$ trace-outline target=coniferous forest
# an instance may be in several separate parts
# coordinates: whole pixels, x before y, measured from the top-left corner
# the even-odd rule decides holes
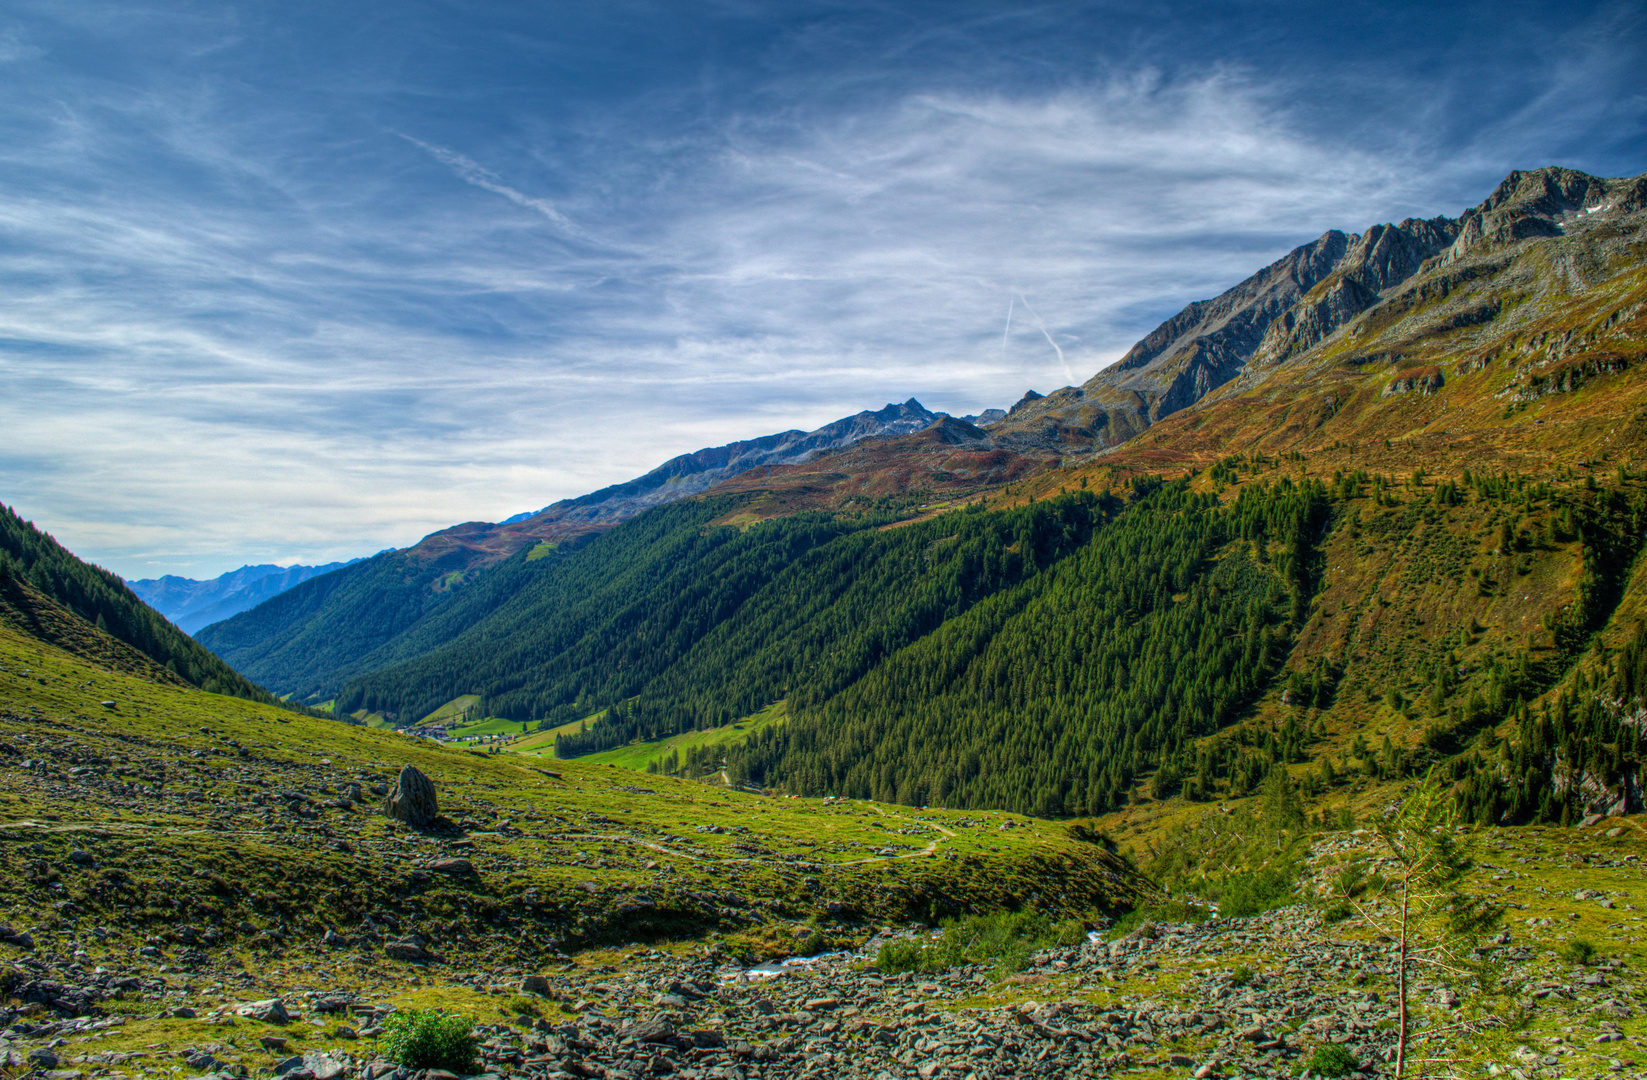
[[[1335,762],[1325,757],[1302,780],[1310,795],[1359,773],[1391,780],[1440,766],[1472,820],[1560,820],[1582,802],[1578,775],[1621,775],[1639,762],[1639,729],[1613,702],[1638,699],[1647,678],[1640,641],[1583,685],[1535,709],[1527,705],[1569,672],[1613,610],[1634,559],[1644,500],[1633,484],[1558,488],[1526,477],[1473,475],[1432,484],[1354,473],[1319,481],[1282,475],[1256,480],[1223,463],[1203,483],[1138,476],[1118,491],[1078,491],[1002,510],[977,505],[910,524],[886,512],[797,514],[740,528],[726,523],[743,503],[734,495],[660,507],[566,555],[513,559],[397,640],[392,662],[348,684],[337,707],[415,719],[460,694],[481,694],[478,710],[551,728],[586,721],[560,735],[556,752],[568,758],[725,725],[782,700],[787,718],[690,765],[777,791],[1066,816],[1106,813],[1145,793],[1198,799],[1255,792],[1276,769],[1309,761],[1344,680],[1345,657],[1313,645],[1294,658],[1299,633],[1320,605],[1327,543],[1347,532],[1401,548],[1407,583],[1445,591],[1464,581],[1469,552],[1441,524],[1466,510],[1491,526],[1491,553],[1524,574],[1534,554],[1575,546],[1581,566],[1575,602],[1547,621],[1548,644],[1460,659],[1464,643],[1409,634],[1382,663],[1408,690],[1380,689],[1397,715],[1425,725],[1417,745],[1360,739]],[[1251,704],[1278,686],[1289,704],[1284,723],[1253,724]],[[1504,588],[1472,569],[1480,595]],[[1519,735],[1499,741],[1492,730],[1509,718]]]
[[[1181,483],[1141,486],[1134,504],[1074,556],[977,606],[829,700],[798,709],[787,728],[732,759],[750,778],[808,793],[834,792],[898,802],[1004,807],[1047,816],[1100,813],[1122,804],[1134,779],[1235,718],[1283,658],[1313,569],[1313,538],[1320,534],[1328,507],[1324,487],[1286,482],[1247,490],[1226,505]]]
[[[415,714],[435,708],[461,687],[483,687],[488,711],[554,725],[606,710],[586,733],[561,736],[563,757],[723,724],[778,700],[789,700],[791,722],[734,754],[727,768],[737,777],[808,793],[836,791],[911,802],[994,805],[1047,814],[1095,812],[1117,804],[1136,776],[1231,721],[1279,664],[1310,587],[1314,545],[1330,509],[1325,487],[1314,483],[1254,486],[1227,503],[1178,483],[1143,480],[1122,495],[1080,492],[1006,511],[969,510],[898,528],[874,516],[800,515],[739,530],[708,525],[729,506],[713,500],[665,508],[618,529],[563,562],[520,563],[494,590],[506,599],[451,646],[359,680],[339,699],[339,707]]]

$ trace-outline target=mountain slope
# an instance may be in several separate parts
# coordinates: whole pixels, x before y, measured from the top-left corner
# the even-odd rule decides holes
[[[98,664],[144,677],[185,683],[203,689],[264,702],[275,699],[176,628],[138,598],[116,575],[81,561],[7,507],[0,505],[0,617],[16,630]]]
[[[1129,505],[1083,493],[1008,511],[955,513],[891,530],[874,518],[797,514],[740,530],[711,527],[715,517],[737,513],[727,499],[708,499],[650,513],[613,531],[574,557],[540,570],[510,564],[524,580],[503,605],[442,649],[357,679],[340,695],[338,707],[419,715],[459,693],[480,694],[486,711],[554,726],[600,710],[605,714],[585,736],[562,736],[561,753],[571,755],[713,727],[788,696],[788,732],[768,735],[731,759],[732,772],[792,791],[1059,814],[1103,811],[1118,805],[1140,769],[1231,719],[1272,673],[1305,606],[1312,576],[1311,543],[1327,510],[1324,489],[1283,484],[1253,487],[1226,507],[1183,486],[1140,485]]]
[[[248,565],[208,580],[198,580],[169,575],[154,579],[142,579],[126,582],[134,593],[180,628],[191,634],[203,627],[248,609],[305,581],[360,560],[350,560],[317,566]]]
[[[834,451],[921,430],[939,419],[913,399],[842,419],[810,432],[791,431],[681,455],[639,478],[551,506],[509,524],[467,523],[434,533],[408,549],[385,552],[339,571],[298,585],[270,601],[199,631],[198,639],[242,672],[283,694],[314,703],[332,698],[351,675],[374,662],[371,657],[496,565],[525,549],[566,554],[605,530],[651,507],[676,502],[747,471],[803,463]]]
[[[1547,170],[1514,176],[1460,224],[1409,222],[1324,244],[1219,313],[1202,308],[1139,349],[1140,371],[1164,356],[1192,362],[1220,343],[1245,354],[1236,373],[1117,449],[1063,469],[1023,419],[1051,399],[1030,398],[988,431],[947,417],[919,432],[844,448],[799,464],[749,469],[696,498],[640,515],[580,550],[513,559],[351,669],[339,704],[415,716],[459,695],[478,694],[483,710],[551,725],[599,716],[559,745],[569,756],[716,727],[784,699],[788,716],[698,767],[801,794],[839,793],[1057,814],[1097,813],[1152,800],[1242,797],[1282,772],[1321,798],[1360,791],[1344,771],[1390,783],[1436,763],[1458,782],[1461,805],[1477,820],[1551,820],[1630,795],[1641,757],[1605,716],[1573,729],[1554,702],[1622,676],[1591,658],[1629,645],[1628,619],[1647,613],[1647,571],[1637,572],[1647,495],[1637,464],[1647,461],[1647,219],[1639,184]],[[942,471],[965,510],[913,504]],[[1063,428],[1065,449],[1100,445]],[[965,480],[946,468],[965,459],[979,467]]]
[[[347,668],[409,627],[451,596],[445,581],[466,571],[464,551],[450,549],[431,559],[422,557],[429,548],[386,552],[303,583],[253,608],[197,632],[197,639],[240,672],[300,701],[324,701]]]
[[[1334,230],[1292,252],[1212,300],[1193,303],[1138,342],[1122,359],[1080,386],[1020,402],[996,428],[997,435],[1056,447],[1117,446],[1157,421],[1192,404],[1241,373],[1254,358],[1289,354],[1305,342],[1312,344],[1417,271],[1423,260],[1448,248],[1458,234],[1459,223],[1442,217],[1426,221],[1408,219],[1397,225],[1377,225],[1356,236]]]
[[[864,411],[808,432],[793,430],[678,456],[641,477],[547,507],[534,516],[541,520],[614,524],[648,508],[700,493],[737,475],[762,467],[800,465],[829,451],[851,446],[864,440],[893,438],[922,430],[940,419],[912,398],[901,404],[890,404],[876,412]]]
[[[1647,352],[1647,177],[1605,181],[1566,169],[1511,174],[1482,206],[1466,213],[1458,240],[1406,281],[1314,342],[1296,351],[1276,347],[1191,409],[1172,416],[1119,452],[1121,460],[1187,463],[1210,461],[1233,451],[1300,452],[1320,457],[1324,467],[1451,470],[1489,467],[1541,473],[1552,460],[1567,463],[1635,455],[1647,387],[1638,368]]]
[[[808,694],[848,685],[877,661],[992,593],[1073,550],[1105,512],[1097,500],[1058,503],[997,515],[966,515],[888,531],[889,515],[800,513],[740,529],[717,522],[739,516],[745,496],[702,499],[649,513],[614,530],[559,565],[513,564],[485,587],[508,599],[440,648],[353,681],[341,695],[338,706],[419,715],[462,692],[482,694],[484,708],[501,715],[558,724],[625,701],[647,729],[670,733],[715,726],[793,693]]]

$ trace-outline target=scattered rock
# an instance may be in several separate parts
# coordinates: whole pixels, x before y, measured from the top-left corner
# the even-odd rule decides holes
[[[200,1049],[191,1049],[183,1051],[180,1056],[189,1068],[199,1071],[214,1071],[222,1064],[211,1053]]]
[[[620,1031],[622,1037],[630,1038],[639,1043],[664,1043],[670,1041],[675,1033],[674,1025],[660,1016],[644,1020],[633,1020],[624,1024]]]

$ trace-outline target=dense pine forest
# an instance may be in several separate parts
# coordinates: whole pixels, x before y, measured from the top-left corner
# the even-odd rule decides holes
[[[319,701],[379,649],[445,603],[451,593],[430,587],[447,573],[441,563],[419,564],[401,552],[390,552],[314,577],[250,610],[198,630],[197,639],[249,677],[290,694],[294,700]],[[276,628],[292,621],[301,622],[302,630],[272,649],[267,644]]]
[[[355,681],[339,697],[339,707],[421,716],[457,694],[484,687],[485,707],[494,714],[557,724],[615,705],[611,726],[598,725],[593,740],[564,748],[572,755],[646,736],[717,726],[796,691],[823,695],[849,683],[882,658],[997,590],[1071,553],[1117,501],[1084,494],[999,514],[966,513],[892,530],[886,514],[801,514],[741,529],[711,524],[740,506],[740,498],[702,500],[659,508],[602,536],[571,559],[514,560],[438,613],[440,624],[422,628],[435,640],[466,624],[451,645]]]
[[[1389,781],[1439,768],[1455,781],[1461,807],[1476,821],[1558,820],[1583,812],[1592,789],[1640,768],[1639,725],[1618,702],[1641,694],[1643,645],[1606,660],[1590,650],[1617,607],[1635,560],[1647,504],[1632,477],[1605,483],[1468,474],[1459,480],[1396,479],[1360,472],[1314,481],[1264,462],[1228,461],[1198,480],[1137,477],[1117,492],[1082,490],[1000,511],[977,506],[901,525],[886,514],[805,513],[741,528],[715,524],[737,514],[738,495],[662,507],[596,539],[576,555],[511,560],[395,642],[405,659],[352,682],[338,705],[413,720],[463,692],[484,695],[479,710],[551,727],[596,717],[558,738],[558,754],[573,757],[721,726],[783,700],[788,718],[722,750],[674,757],[666,767],[805,795],[840,794],[918,804],[1006,808],[1045,816],[1098,815],[1141,797],[1201,799],[1250,795],[1282,771],[1310,797],[1363,777]],[[1521,643],[1461,628],[1437,633],[1411,614],[1412,629],[1379,640],[1359,661],[1300,633],[1332,614],[1323,579],[1328,544],[1385,548],[1400,570],[1382,607],[1426,596],[1507,597],[1541,560],[1575,559],[1573,596]],[[1346,705],[1390,716],[1415,736],[1356,738],[1335,756],[1322,750],[1329,720]],[[1537,708],[1530,704],[1576,669],[1595,670]],[[1274,690],[1284,706],[1255,717],[1253,703]]]
[[[733,774],[810,793],[842,791],[907,801],[1003,806],[1052,814],[1094,812],[1116,804],[1136,777],[1193,739],[1227,725],[1278,666],[1310,590],[1314,541],[1325,528],[1329,502],[1323,485],[1286,480],[1248,488],[1225,504],[1180,482],[1141,481],[1122,496],[1079,492],[1001,512],[972,509],[889,530],[876,516],[799,515],[740,530],[708,524],[732,505],[713,499],[658,510],[601,538],[572,560],[515,566],[441,613],[448,620],[489,612],[452,646],[357,681],[338,705],[419,716],[459,693],[483,687],[488,711],[554,725],[607,710],[587,733],[561,736],[563,757],[720,725],[787,698],[792,722],[733,757]]]
[[[275,699],[229,667],[225,662],[183,633],[141,601],[115,574],[81,561],[8,507],[0,506],[0,582],[21,583],[145,656],[181,680],[206,690],[267,702]],[[17,603],[26,607],[27,600],[19,596]]]
[[[1071,557],[953,620],[848,688],[816,704],[798,703],[789,725],[732,757],[735,773],[811,795],[832,792],[897,802],[1000,807],[1047,816],[1100,813],[1123,803],[1134,779],[1194,740],[1230,723],[1283,659],[1313,572],[1313,542],[1325,526],[1328,502],[1322,485],[1287,481],[1249,488],[1226,504],[1183,483],[1139,485],[1132,505]]]

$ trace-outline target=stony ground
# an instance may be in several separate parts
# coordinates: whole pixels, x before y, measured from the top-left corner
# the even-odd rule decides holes
[[[369,993],[336,990],[324,971],[209,981],[217,973],[122,972],[41,943],[13,963],[28,979],[10,991],[35,1005],[10,1021],[2,1054],[14,1073],[32,1068],[51,1080],[83,1076],[280,1073],[292,1080],[387,1077],[395,1068],[374,1055],[376,1025],[391,1009],[438,1002],[480,1014],[481,1067],[491,1074],[532,1078],[656,1076],[707,1077],[1047,1077],[1140,1074],[1239,1077],[1296,1077],[1320,1043],[1343,1044],[1370,1074],[1388,1074],[1393,1035],[1390,943],[1349,938],[1302,905],[1250,919],[1141,926],[1118,938],[1036,953],[1027,969],[1011,974],[974,965],[930,973],[881,974],[870,961],[881,941],[923,933],[880,927],[862,949],[755,975],[710,943],[589,953],[535,973],[509,969],[468,973],[410,964]],[[1644,985],[1634,966],[1609,957],[1585,966],[1565,965],[1511,930],[1482,950],[1500,961],[1512,1008],[1483,1009],[1470,988],[1424,983],[1415,996],[1416,1057],[1448,1059],[1444,1071],[1543,1077],[1647,1074],[1639,1015]]]

